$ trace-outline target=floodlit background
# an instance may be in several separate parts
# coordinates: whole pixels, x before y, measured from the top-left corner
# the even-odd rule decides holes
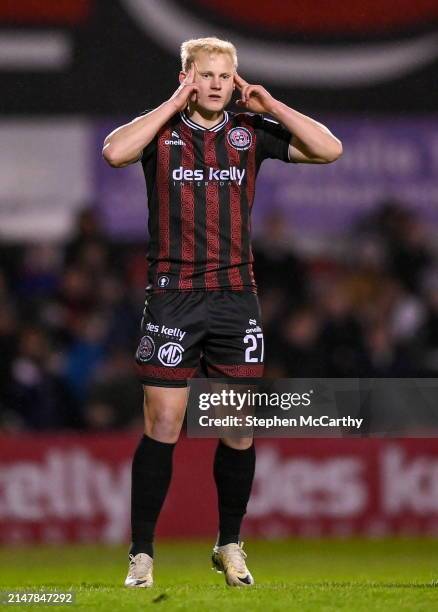
[[[344,156],[332,166],[292,166],[267,161],[260,172],[253,216],[254,252],[265,328],[267,377],[436,377],[438,370],[438,132],[436,71],[438,67],[438,4],[426,0],[309,2],[201,0],[65,0],[0,4],[0,432],[0,542],[128,540],[130,457],[141,429],[142,392],[133,365],[146,282],[147,202],[140,163],[115,171],[101,160],[102,141],[110,130],[168,98],[177,87],[179,43],[190,37],[215,35],[232,40],[239,50],[239,72],[250,82],[261,83],[287,104],[325,123],[344,143]],[[253,499],[246,523],[247,534],[265,537],[336,535],[438,534],[438,444],[433,440],[283,441],[261,440]],[[210,464],[215,442],[181,439],[174,482],[160,527],[163,536],[204,536],[215,534],[215,499]]]

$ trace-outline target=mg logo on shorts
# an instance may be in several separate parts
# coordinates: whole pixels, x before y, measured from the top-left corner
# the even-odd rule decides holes
[[[161,363],[165,366],[169,366],[170,367],[178,365],[182,360],[184,349],[180,344],[172,342],[168,342],[160,347],[158,354],[158,358]]]

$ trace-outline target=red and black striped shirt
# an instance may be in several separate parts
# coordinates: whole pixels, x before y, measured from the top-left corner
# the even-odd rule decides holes
[[[254,197],[256,176],[263,160],[269,157],[289,162],[288,150],[291,134],[275,121],[256,114],[225,112],[223,120],[215,126],[207,129],[194,122],[185,113],[179,113],[163,126],[155,138],[144,150],[141,159],[147,187],[149,212],[149,282],[153,289],[178,290],[182,291],[227,289],[256,291],[252,265],[253,259],[250,237],[251,224],[250,219]]]

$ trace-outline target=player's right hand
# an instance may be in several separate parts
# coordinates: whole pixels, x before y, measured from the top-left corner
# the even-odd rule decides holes
[[[193,62],[185,78],[181,83],[179,87],[172,96],[170,100],[175,106],[178,111],[183,111],[188,105],[189,101],[196,102],[197,98],[197,94],[199,91],[199,87],[195,83],[195,64]]]

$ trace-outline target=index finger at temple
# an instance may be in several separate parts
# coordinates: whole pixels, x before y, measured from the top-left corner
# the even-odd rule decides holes
[[[193,82],[194,80],[195,70],[195,66],[194,62],[192,62],[186,76],[186,81],[189,82]]]
[[[234,80],[238,87],[241,88],[249,84],[236,72],[234,74]]]

